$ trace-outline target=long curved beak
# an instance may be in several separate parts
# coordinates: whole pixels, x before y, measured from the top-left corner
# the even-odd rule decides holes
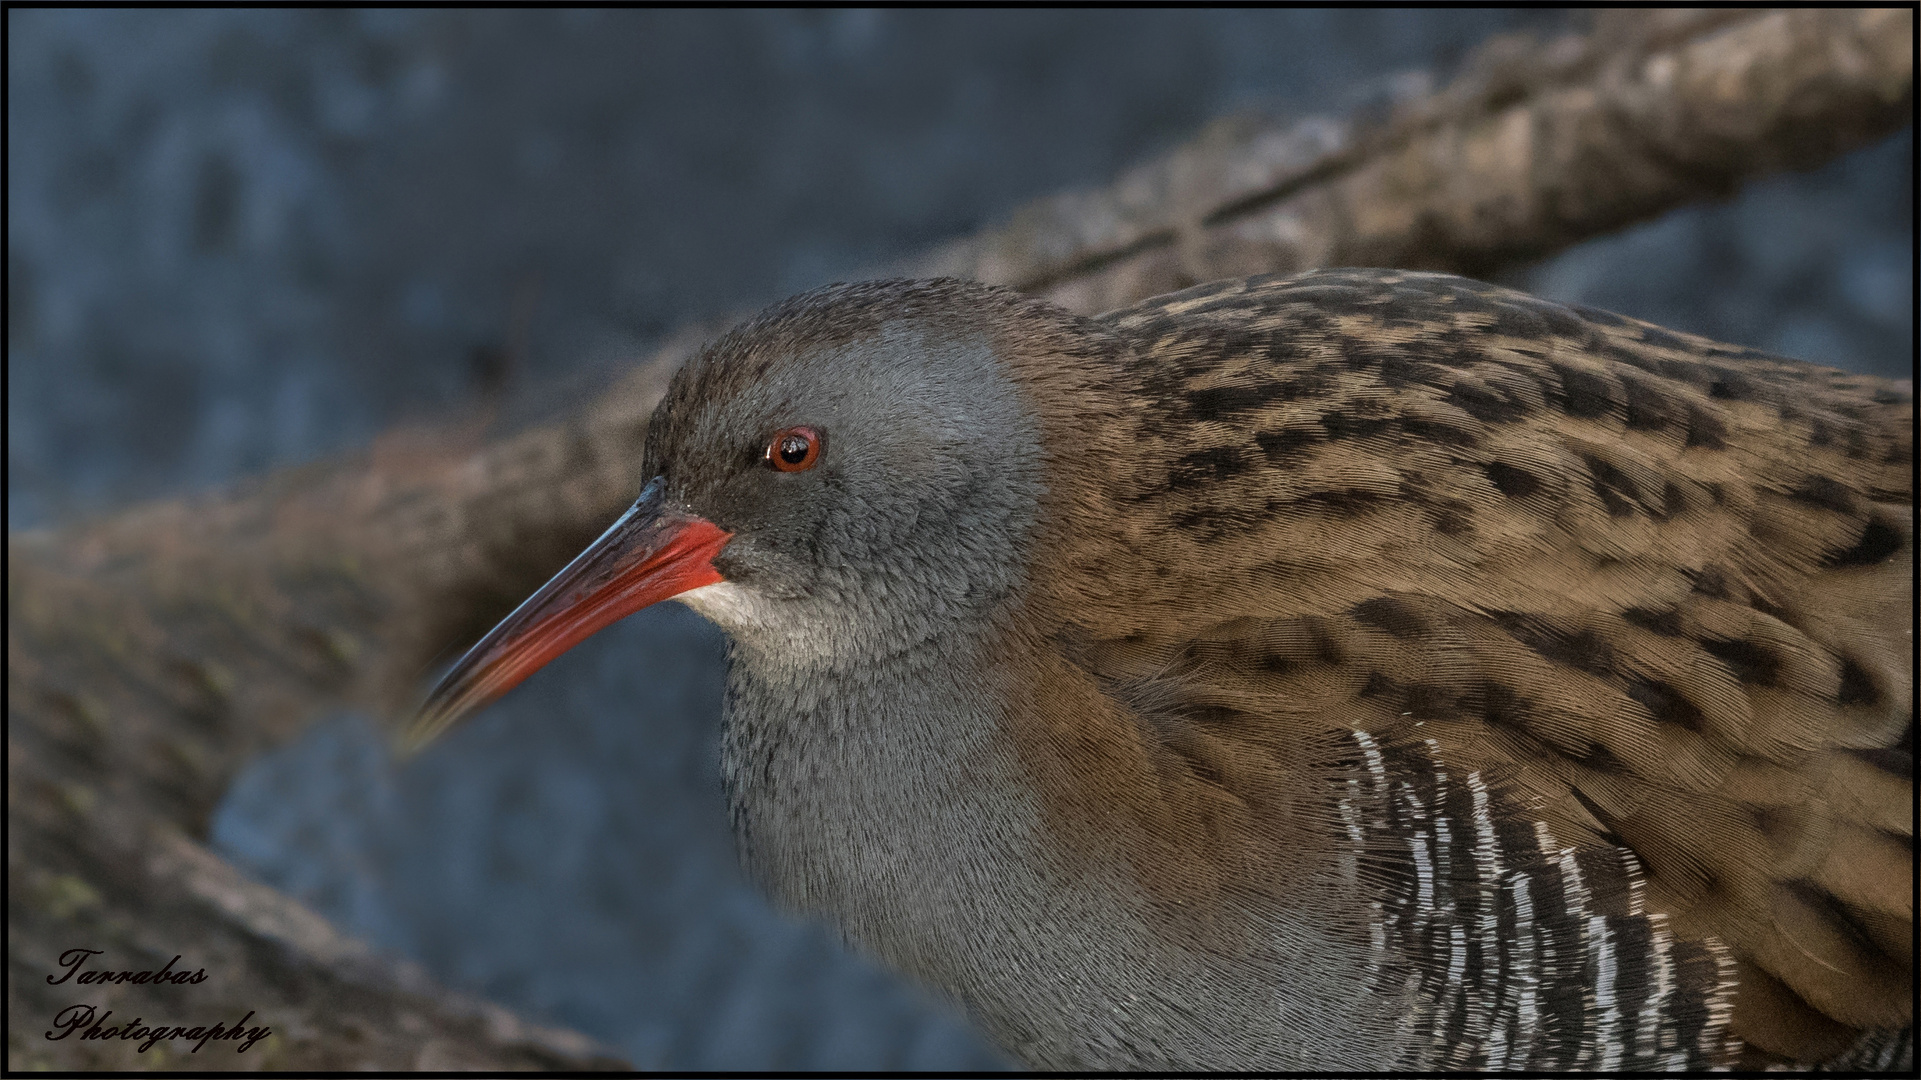
[[[733,536],[705,519],[665,504],[658,478],[648,484],[637,500],[605,533],[480,640],[436,684],[400,740],[403,754],[419,749],[443,731],[498,698],[558,656],[605,627],[638,610],[687,591],[723,581],[711,559]]]

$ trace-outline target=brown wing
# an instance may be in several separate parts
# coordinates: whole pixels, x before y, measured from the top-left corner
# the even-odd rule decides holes
[[[1439,758],[1503,773],[1558,837],[1621,843],[1646,865],[1648,902],[1683,937],[1721,939],[1740,962],[1733,1030],[1752,1046],[1811,1060],[1843,1051],[1861,1031],[1911,1025],[1913,926],[1913,405],[1904,388],[1443,275],[1346,270],[1200,286],[1098,320],[1129,343],[1142,414],[1124,421],[1140,446],[1109,507],[1091,508],[1053,557],[1093,622],[1073,629],[1082,662],[1124,697],[1181,720],[1177,740],[1194,761],[1275,754],[1331,731],[1361,730],[1384,742],[1431,741]],[[1098,514],[1133,523],[1124,537],[1093,522]],[[1114,565],[1142,567],[1140,575],[1111,581]]]

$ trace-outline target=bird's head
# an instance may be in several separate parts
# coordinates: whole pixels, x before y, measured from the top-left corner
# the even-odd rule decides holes
[[[719,624],[757,663],[822,674],[877,662],[984,623],[1018,591],[1028,565],[1043,488],[1043,440],[1031,393],[1051,351],[1085,336],[1064,332],[1067,314],[1009,291],[949,280],[835,285],[783,302],[716,341],[676,374],[646,433],[641,496],[604,534],[464,656],[434,690],[413,730],[424,738],[479,708],[599,629],[657,601],[677,597]]]

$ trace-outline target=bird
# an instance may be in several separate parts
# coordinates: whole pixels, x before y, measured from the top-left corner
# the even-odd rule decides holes
[[[644,435],[640,498],[594,543],[455,663],[415,715],[416,742],[461,720],[606,624],[671,597],[717,623],[729,639],[721,765],[737,848],[751,877],[786,909],[827,919],[852,945],[942,992],[1015,1059],[1044,1070],[1649,1070],[1784,1065],[1913,1068],[1913,402],[1910,384],[1825,368],[1443,273],[1334,269],[1212,282],[1089,318],[1010,289],[946,278],[831,285],[780,303],[718,338],[675,374]]]

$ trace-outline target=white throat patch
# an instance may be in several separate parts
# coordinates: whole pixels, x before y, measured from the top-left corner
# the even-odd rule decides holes
[[[766,613],[764,603],[753,593],[731,582],[722,581],[681,593],[672,598],[685,604],[724,629],[752,627],[764,625]]]

